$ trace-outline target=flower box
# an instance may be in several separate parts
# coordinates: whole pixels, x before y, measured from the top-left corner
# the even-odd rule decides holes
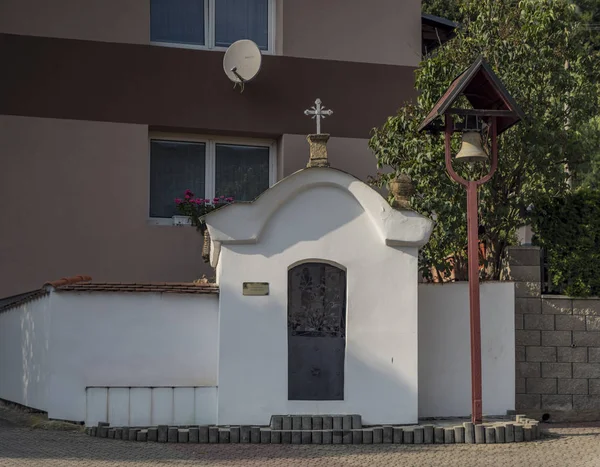
[[[172,217],[173,221],[173,225],[182,226],[191,226],[192,224],[192,218],[189,216],[176,215]]]

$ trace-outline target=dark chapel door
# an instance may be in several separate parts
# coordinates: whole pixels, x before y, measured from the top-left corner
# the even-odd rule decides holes
[[[345,327],[346,321],[346,271],[329,264],[312,262],[298,265],[288,271],[288,400],[343,400],[344,394]]]

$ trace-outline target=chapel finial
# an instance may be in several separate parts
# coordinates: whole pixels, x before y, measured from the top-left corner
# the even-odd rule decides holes
[[[327,143],[330,135],[328,134],[321,133],[321,120],[328,116],[332,115],[333,111],[322,106],[322,101],[318,98],[317,98],[313,107],[304,111],[304,115],[311,116],[316,120],[317,132],[316,134],[310,134],[306,137],[309,143],[310,158],[307,167],[329,167],[327,148]]]

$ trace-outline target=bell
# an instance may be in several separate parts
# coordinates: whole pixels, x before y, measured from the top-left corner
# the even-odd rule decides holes
[[[488,156],[484,151],[482,147],[481,135],[476,130],[462,133],[462,145],[460,150],[455,157],[457,160],[471,163],[474,162],[484,162],[488,160]]]

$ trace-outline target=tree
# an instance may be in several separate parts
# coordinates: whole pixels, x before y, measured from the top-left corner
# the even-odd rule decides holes
[[[528,207],[541,196],[557,195],[569,189],[568,178],[584,158],[585,147],[580,130],[598,110],[597,84],[588,77],[598,77],[598,60],[585,38],[586,30],[573,4],[567,0],[531,0],[511,1],[485,0],[460,0],[457,13],[462,22],[456,37],[422,62],[416,73],[416,87],[420,94],[415,104],[406,104],[380,128],[376,129],[369,143],[381,167],[387,166],[412,177],[417,192],[411,201],[417,211],[434,219],[436,224],[431,240],[421,252],[420,267],[425,277],[437,276],[437,280],[448,280],[453,269],[464,280],[466,271],[466,195],[463,187],[451,181],[446,174],[444,163],[443,135],[435,136],[415,131],[421,122],[452,81],[480,55],[485,57],[529,118],[507,131],[499,137],[499,167],[492,180],[480,188],[480,239],[485,245],[484,278],[500,279],[501,261],[506,247],[516,242],[516,229],[525,223]],[[462,175],[473,175],[482,168],[458,168]],[[384,185],[394,174],[380,174],[377,182]],[[459,151],[460,137],[453,138],[453,153]]]

